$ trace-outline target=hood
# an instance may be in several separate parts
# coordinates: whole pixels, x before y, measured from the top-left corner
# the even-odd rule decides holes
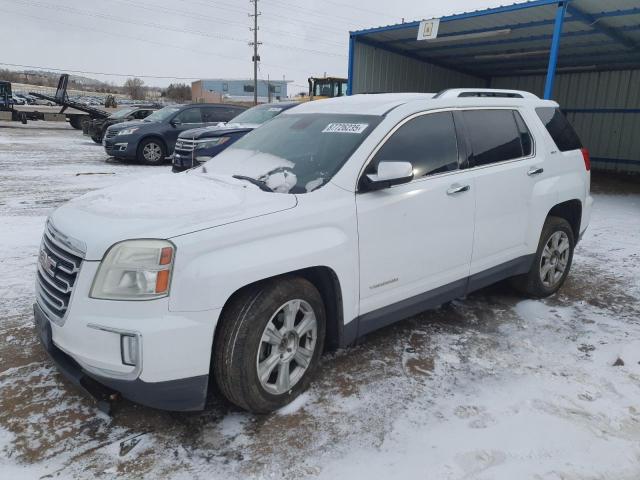
[[[294,208],[297,204],[296,195],[264,192],[255,186],[227,175],[207,175],[194,171],[177,175],[170,173],[158,175],[93,192],[74,199],[55,210],[50,217],[53,226],[62,233],[86,244],[87,250],[85,258],[89,260],[100,260],[109,247],[119,241],[138,238],[154,238],[167,239],[201,230]]]
[[[192,129],[182,132],[179,136],[179,138],[195,139],[210,138],[216,137],[230,133],[247,132],[257,128],[260,124],[240,123],[228,123],[219,125],[211,126],[200,128]]]

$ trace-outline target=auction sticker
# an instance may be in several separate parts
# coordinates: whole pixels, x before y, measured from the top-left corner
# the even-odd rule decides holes
[[[346,133],[361,134],[368,126],[368,124],[356,123],[329,123],[322,131],[322,133]]]

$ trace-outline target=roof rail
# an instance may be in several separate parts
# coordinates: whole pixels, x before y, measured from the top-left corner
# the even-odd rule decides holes
[[[539,99],[539,97],[529,92],[517,90],[495,89],[462,88],[461,88],[454,89],[446,89],[437,93],[434,98],[453,98],[476,97],[507,98],[520,98]]]

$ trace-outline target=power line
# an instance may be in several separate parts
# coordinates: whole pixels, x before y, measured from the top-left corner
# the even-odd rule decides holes
[[[113,73],[68,69],[64,69],[41,66],[6,63],[0,62],[0,65],[24,68],[29,68],[50,71],[89,75],[98,75],[130,78],[131,77],[161,79],[184,80],[195,80],[203,78],[202,76],[198,77],[178,77],[172,76],[150,75]]]
[[[233,21],[226,18],[218,18],[201,14],[193,14],[181,10],[151,5],[131,0],[110,0],[112,1],[132,6],[133,7],[153,12],[161,11],[186,18],[201,21],[224,22],[225,25],[228,25],[245,28],[248,26],[244,23]],[[267,33],[277,34],[296,38],[307,39],[306,36],[282,30],[274,29],[268,27],[265,29],[260,29]],[[322,43],[333,46],[343,47],[345,42],[338,42],[325,39],[314,39],[314,42]]]
[[[324,24],[315,23],[306,19],[303,26],[307,29],[323,30],[335,34],[347,34],[344,28],[334,27]],[[194,3],[209,8],[215,8],[213,4],[195,0],[179,0],[183,2]],[[298,24],[301,23],[299,18],[294,18],[286,15],[278,14],[278,19],[285,19]],[[212,2],[220,6],[217,8],[227,9],[234,8],[236,7],[227,7],[226,4],[212,0]],[[239,12],[236,10],[230,10],[236,13]]]
[[[287,9],[292,8],[307,16],[313,15],[315,17],[319,16],[328,18],[334,22],[337,20],[341,20],[346,22],[349,24],[358,26],[363,27],[364,26],[353,21],[353,19],[333,14],[328,14],[320,12],[316,10],[310,10],[300,6],[293,3],[286,2],[281,0],[271,0],[271,2],[275,8],[283,8]]]
[[[99,13],[57,5],[51,5],[38,2],[31,0],[24,0],[22,3],[27,6],[33,6],[66,11],[78,15],[90,16],[139,26],[172,31],[177,33],[181,33],[218,39],[228,41],[232,41],[241,43],[245,43],[246,40],[219,34],[213,34],[206,32],[195,30],[189,30],[177,28],[169,25],[150,22],[142,22],[128,19],[108,14]],[[267,45],[301,51],[337,57],[346,57],[345,55],[300,47],[271,42]]]
[[[228,59],[237,62],[245,63],[246,61],[236,57],[190,48],[180,46],[156,41],[148,39],[96,28],[56,20],[55,23],[73,28],[117,37],[120,39],[129,39],[165,47],[172,48],[202,55],[211,56]],[[49,18],[3,9],[3,14],[11,14],[43,21],[49,23],[53,21]],[[302,72],[307,76],[308,70],[301,70],[294,67],[277,65],[265,62],[265,66],[291,71]]]

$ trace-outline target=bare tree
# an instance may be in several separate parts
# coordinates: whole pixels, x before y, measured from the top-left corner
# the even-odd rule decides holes
[[[128,78],[124,84],[124,88],[125,92],[129,95],[131,99],[144,99],[144,91],[143,84],[144,86],[144,81],[138,78]]]

